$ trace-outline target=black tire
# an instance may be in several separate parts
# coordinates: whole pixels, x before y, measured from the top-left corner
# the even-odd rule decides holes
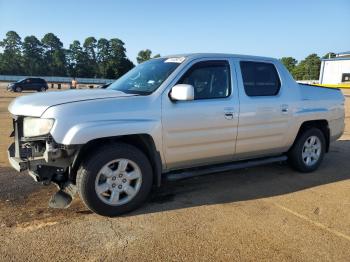
[[[22,92],[22,88],[20,87],[15,87],[14,91],[17,92]]]
[[[46,88],[44,87],[40,87],[42,88],[38,89],[38,92],[45,92],[46,90]]]
[[[288,162],[292,168],[300,172],[306,173],[315,171],[321,164],[324,157],[326,144],[325,136],[321,130],[317,128],[311,128],[306,130],[297,137],[295,142],[293,146],[290,150],[288,154]],[[307,165],[304,161],[302,155],[305,142],[312,136],[314,136],[318,138],[321,144],[321,148],[319,157],[315,163],[311,165]]]
[[[153,178],[152,168],[148,159],[143,152],[142,152],[137,148],[131,145],[122,143],[114,143],[114,144],[100,148],[97,152],[83,162],[79,170],[78,170],[76,182],[80,197],[88,208],[99,215],[111,217],[117,216],[134,210],[146,201],[152,188]],[[137,164],[141,172],[142,181],[139,190],[133,198],[128,202],[124,204],[116,206],[107,204],[101,200],[97,194],[95,187],[95,182],[98,174],[102,167],[111,161],[122,158],[130,160]]]

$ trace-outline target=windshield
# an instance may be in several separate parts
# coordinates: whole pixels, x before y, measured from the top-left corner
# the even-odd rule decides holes
[[[146,95],[150,94],[156,90],[168,77],[178,66],[183,60],[164,58],[154,59],[143,63],[137,66],[128,72],[110,85],[107,89],[111,89],[121,91],[125,93],[130,93],[137,94]]]

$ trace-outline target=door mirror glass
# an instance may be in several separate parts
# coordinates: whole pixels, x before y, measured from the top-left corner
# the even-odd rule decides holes
[[[194,100],[194,88],[192,85],[186,84],[178,84],[174,86],[171,91],[170,96],[173,100],[183,101],[187,101]]]

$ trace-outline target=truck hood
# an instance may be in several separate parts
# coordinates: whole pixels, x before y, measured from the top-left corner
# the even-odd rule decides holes
[[[14,115],[29,116],[35,117],[39,117],[49,108],[56,105],[92,100],[114,98],[135,96],[135,94],[127,94],[120,91],[111,90],[107,89],[101,89],[91,90],[87,90],[72,90],[42,93],[35,94],[31,95],[22,96],[17,98],[12,101],[8,108],[9,112]]]

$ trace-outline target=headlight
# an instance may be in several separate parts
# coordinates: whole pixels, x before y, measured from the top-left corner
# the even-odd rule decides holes
[[[23,127],[23,135],[26,137],[33,137],[38,136],[45,135],[49,133],[54,123],[54,119],[46,119],[38,118],[26,117],[24,118]]]

